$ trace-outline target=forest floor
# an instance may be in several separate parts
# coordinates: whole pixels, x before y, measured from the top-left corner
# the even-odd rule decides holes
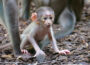
[[[72,52],[71,53],[70,55],[59,55],[54,53],[51,47],[51,45],[48,45],[48,46],[44,48],[44,52],[45,52],[47,56],[44,62],[40,63],[37,64],[40,65],[90,65],[90,46],[89,48],[90,44],[90,15],[86,16],[84,12],[82,15],[82,17],[81,21],[80,21],[76,23],[74,31],[69,35],[68,35],[64,38],[63,38],[56,42],[59,42],[57,43],[60,50],[63,49],[68,49]],[[25,63],[30,63],[28,64],[27,65],[30,65],[31,62],[34,62],[32,61],[37,62],[34,60],[26,60],[28,61],[22,60],[17,60],[14,56],[13,58],[13,53],[12,49],[2,49],[4,50],[0,50],[0,65],[18,65],[16,64],[21,65],[26,65]],[[9,43],[9,38],[5,28],[1,25],[0,26],[0,44],[4,44]],[[19,26],[20,34],[21,34],[23,30],[24,30],[27,25],[23,22],[21,22],[23,21],[19,22]],[[55,25],[53,26],[55,33],[56,31],[56,30],[58,26],[59,25]],[[36,65],[35,63],[34,65]]]

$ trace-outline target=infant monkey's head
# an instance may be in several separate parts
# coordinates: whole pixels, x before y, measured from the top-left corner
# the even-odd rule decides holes
[[[52,25],[54,20],[55,16],[53,9],[49,7],[41,7],[37,9],[35,13],[32,14],[32,18],[35,20],[37,21],[35,22],[38,22],[42,25],[49,27]]]

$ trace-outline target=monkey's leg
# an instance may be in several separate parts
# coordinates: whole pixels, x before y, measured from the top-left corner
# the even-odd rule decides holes
[[[62,27],[62,29],[55,34],[55,36],[56,40],[57,40],[64,37],[65,36],[71,33],[73,30],[75,26],[76,18],[74,12],[70,10],[66,7],[59,17],[58,20],[59,23]],[[47,38],[42,41],[41,40],[40,47],[43,48],[49,44],[50,43],[48,37]]]
[[[22,13],[22,15],[23,13],[22,18],[26,20],[29,19],[29,15],[30,5],[32,0],[23,0],[22,8],[23,6],[22,11],[23,9]]]
[[[86,0],[72,0],[71,6],[73,11],[75,12],[76,20],[79,21],[80,21],[82,12],[83,10],[84,4]]]
[[[6,25],[4,19],[4,15],[3,12],[4,14],[3,9],[3,4],[2,0],[0,0],[0,24],[4,24],[5,27]]]
[[[8,30],[11,42],[12,44],[13,42],[13,47],[15,55],[20,55],[21,54],[20,45],[20,40],[18,28],[18,10],[17,12],[18,8],[17,10],[16,0],[3,0],[3,4],[4,12],[5,22],[7,27],[7,31]]]

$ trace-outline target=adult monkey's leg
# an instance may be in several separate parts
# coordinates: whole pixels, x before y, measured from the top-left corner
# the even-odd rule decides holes
[[[4,24],[4,26],[6,26],[3,13],[3,4],[2,0],[0,0],[0,24]]]
[[[84,0],[72,0],[71,7],[74,12],[75,12],[76,20],[79,21],[80,21],[82,12],[85,2]]]
[[[17,7],[16,0],[2,0],[3,2],[3,7],[5,20],[5,25],[6,23],[7,28],[10,38],[11,42],[13,45],[13,47],[15,55],[20,55],[21,54],[20,47],[20,40],[18,28],[18,11]]]
[[[30,13],[29,14],[30,10],[30,5],[32,0],[21,0],[23,1],[22,4],[22,11],[23,9],[22,14],[22,18],[26,20],[30,18],[29,17]]]

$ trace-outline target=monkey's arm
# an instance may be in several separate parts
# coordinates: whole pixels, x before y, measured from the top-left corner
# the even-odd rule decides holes
[[[35,56],[38,61],[41,62],[45,59],[45,55],[46,56],[44,52],[39,48],[38,43],[36,43],[36,42],[32,35],[28,36],[28,38],[30,42],[34,48],[36,52]],[[34,33],[35,33],[35,32],[34,31]]]
[[[57,44],[56,40],[54,36],[54,33],[52,27],[50,29],[49,35],[48,33],[49,38],[51,41],[53,48],[55,52],[61,54],[65,54],[65,55],[70,53],[70,51],[68,50],[59,50]]]
[[[36,52],[36,53],[40,50],[41,50],[35,40],[31,34],[29,37],[28,35],[28,39],[30,43],[31,43],[34,48]]]
[[[57,52],[59,51],[58,47],[56,43],[57,43],[55,37],[54,38],[54,33],[52,27],[50,27],[50,32],[49,30],[48,36],[52,44],[54,51]]]
[[[20,45],[20,49],[23,49],[25,46],[27,41],[27,37],[25,35],[24,38],[23,37]]]

